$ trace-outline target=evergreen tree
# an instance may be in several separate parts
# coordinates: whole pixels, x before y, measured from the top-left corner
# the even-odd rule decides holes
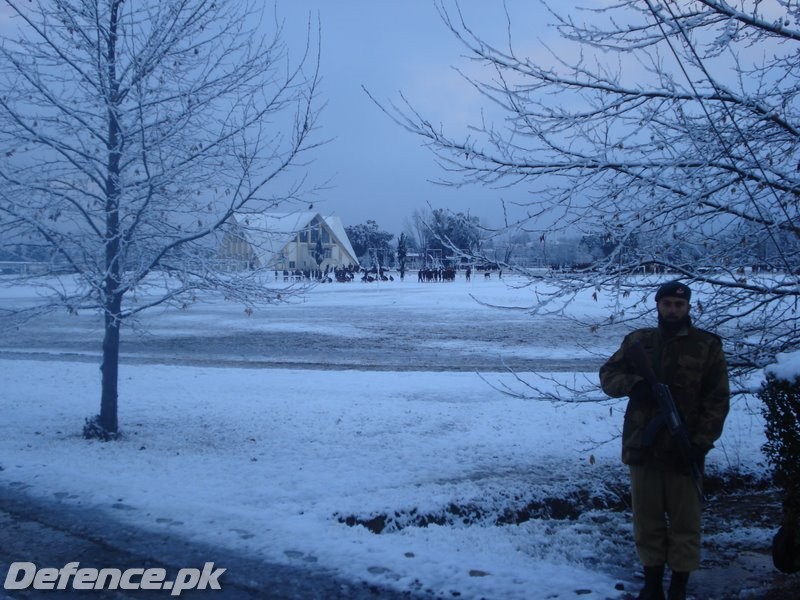
[[[324,251],[321,239],[317,239],[315,247],[313,251],[313,258],[319,269],[325,257]]]
[[[396,252],[401,280],[404,278],[406,267],[407,249],[407,245],[405,233],[401,233],[399,238]]]
[[[367,220],[365,224],[360,224],[353,226],[346,226],[345,230],[356,254],[359,258],[368,256],[367,255],[373,248],[375,253],[378,257],[382,256],[391,259],[393,252],[389,244],[394,235],[380,229],[375,220]],[[369,257],[368,258],[373,259],[376,257]]]

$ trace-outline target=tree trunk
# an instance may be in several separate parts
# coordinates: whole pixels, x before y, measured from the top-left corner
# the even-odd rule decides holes
[[[120,331],[121,321],[120,316],[121,296],[116,294],[111,297],[105,312],[105,324],[103,345],[102,349],[103,359],[101,369],[102,378],[101,391],[101,406],[98,424],[108,433],[118,433],[118,382],[119,360]]]
[[[107,43],[108,111],[108,137],[107,141],[108,157],[106,187],[106,221],[105,262],[106,270],[103,302],[105,327],[104,331],[101,394],[101,406],[99,418],[99,424],[106,434],[116,434],[118,430],[118,376],[122,294],[119,288],[121,279],[121,249],[119,207],[121,193],[120,184],[121,141],[117,107],[119,100],[119,85],[116,74],[116,50],[118,19],[118,12],[122,2],[113,2]]]

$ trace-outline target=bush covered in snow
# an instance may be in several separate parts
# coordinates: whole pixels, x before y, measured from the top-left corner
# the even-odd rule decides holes
[[[765,419],[765,431],[767,440],[762,448],[772,467],[774,483],[784,491],[784,524],[786,533],[795,539],[794,545],[800,545],[800,463],[797,459],[800,454],[800,374],[774,369],[767,372],[767,378],[758,395],[763,402],[763,411]]]

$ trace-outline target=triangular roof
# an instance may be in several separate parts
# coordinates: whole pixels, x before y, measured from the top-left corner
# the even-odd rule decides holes
[[[338,241],[352,258],[354,262],[358,263],[358,258],[352,246],[340,217],[332,215],[326,216],[322,216],[320,215]]]
[[[243,214],[235,215],[234,220],[240,231],[251,245],[262,264],[268,264],[273,257],[281,252],[290,242],[294,241],[295,235],[317,217],[326,224],[337,241],[352,258],[357,263],[357,257],[343,226],[341,219],[335,215],[324,216],[317,212],[309,211],[297,211],[289,213],[275,213]]]

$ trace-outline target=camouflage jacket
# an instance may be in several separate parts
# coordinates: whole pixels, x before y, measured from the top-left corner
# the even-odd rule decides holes
[[[600,369],[600,380],[603,391],[613,398],[629,395],[634,385],[643,379],[625,358],[625,349],[637,340],[641,343],[659,380],[668,385],[692,442],[706,451],[713,447],[714,442],[720,437],[729,408],[729,386],[726,362],[720,338],[703,330],[690,326],[669,337],[659,328],[638,329],[625,337],[621,346]],[[655,400],[632,400],[628,402],[624,419],[622,441],[622,459],[625,464],[639,464],[650,462],[664,468],[680,468],[681,456],[677,446],[663,427],[650,441],[643,435],[648,424],[660,411]]]

